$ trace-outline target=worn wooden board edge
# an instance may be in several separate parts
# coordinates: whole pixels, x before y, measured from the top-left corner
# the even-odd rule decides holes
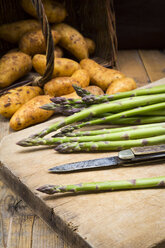
[[[148,84],[139,88],[140,89],[145,88],[149,88],[153,86],[156,86],[165,84],[165,77],[163,78],[162,78],[154,82]]]
[[[0,172],[3,182],[16,194],[32,209],[32,211],[51,227],[53,230],[57,232],[57,234],[74,248],[89,248],[93,247],[84,240],[77,232],[76,234],[74,227],[72,228],[65,223],[67,222],[64,221],[58,216],[54,213],[53,208],[48,207],[45,203],[38,195],[33,192],[15,175],[7,168],[8,167],[1,162],[0,163]]]
[[[6,165],[5,166],[1,160],[0,173],[5,184],[25,202],[35,213],[37,215],[44,221],[54,230],[67,242],[72,245],[73,248],[75,247],[90,248],[92,247],[84,238],[79,235],[76,231],[66,224],[66,222],[56,215],[52,208],[48,207],[43,200],[38,197],[38,195],[30,190],[17,176],[10,172]],[[140,88],[147,88],[152,86],[153,85],[160,85],[165,83],[165,78],[162,78],[162,79],[144,86]],[[5,136],[2,140],[1,142],[3,142],[3,140],[8,136]],[[164,244],[165,240],[161,240],[163,242]],[[17,185],[14,183],[17,182]],[[45,210],[46,208],[46,212],[45,214]],[[13,134],[8,135],[9,136]],[[31,200],[34,199],[34,201]]]

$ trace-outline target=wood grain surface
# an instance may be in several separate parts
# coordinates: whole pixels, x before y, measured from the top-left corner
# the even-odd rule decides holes
[[[59,237],[55,231],[54,231],[47,225],[37,216],[35,214],[19,196],[14,194],[9,188],[6,184],[4,184],[0,174],[0,247],[3,248],[70,248],[70,245],[65,242]],[[8,120],[0,116],[0,141],[5,136],[12,132],[9,128],[8,124]]]
[[[36,151],[32,153],[22,152],[18,149],[20,157],[14,155],[13,147],[18,133],[14,133],[10,139],[5,141],[4,145],[1,149],[7,154],[10,152],[10,159],[7,155],[5,160],[15,162],[7,166],[6,170],[1,173],[4,176],[9,173],[8,168],[15,174],[13,180],[18,179],[18,185],[24,185],[29,186],[22,189],[15,186],[10,175],[10,181],[6,178],[9,187],[19,194],[33,209],[37,215],[39,215],[56,230],[58,234],[53,231],[39,218],[35,215],[19,197],[15,195],[1,182],[0,185],[0,247],[9,248],[30,247],[34,248],[45,247],[54,248],[70,247],[67,243],[63,241],[60,237],[64,238],[72,243],[71,247],[120,247],[125,248],[136,247],[134,248],[164,247],[165,236],[164,232],[165,224],[163,203],[165,198],[163,189],[157,190],[125,191],[121,193],[117,192],[101,194],[80,194],[76,196],[68,194],[48,197],[35,191],[36,187],[40,186],[46,183],[77,183],[81,181],[115,179],[126,178],[126,176],[137,176],[135,177],[158,175],[165,173],[165,169],[161,165],[157,167],[148,166],[144,168],[134,168],[128,171],[122,169],[115,171],[86,172],[82,174],[78,173],[64,176],[47,174],[47,168],[68,161],[73,161],[80,160],[80,155],[77,155],[71,158],[70,155],[62,156],[58,156],[58,163],[51,150],[42,151],[42,155],[44,154],[43,162],[38,163],[37,156],[41,156],[41,151]],[[120,51],[118,57],[118,68],[129,76],[133,76],[138,79],[138,86],[144,85],[150,80],[151,74],[154,70],[156,75],[160,75],[159,68],[162,68],[165,61],[165,56],[160,58],[160,65],[155,69],[154,56],[152,56],[152,61],[148,59],[143,61],[143,57],[147,57],[157,51]],[[0,139],[9,133],[8,121],[1,117]],[[33,127],[19,132],[20,135],[26,135],[37,127]],[[81,158],[81,160],[89,158],[93,155],[89,154]],[[161,75],[165,77],[165,72],[163,75],[161,69]],[[95,155],[96,156],[104,156],[104,154]],[[155,60],[159,61],[158,56]],[[54,159],[53,164],[51,155]],[[161,78],[157,76],[156,80]],[[36,205],[36,198],[38,199]]]

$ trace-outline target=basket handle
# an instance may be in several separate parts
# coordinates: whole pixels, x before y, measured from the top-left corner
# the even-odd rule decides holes
[[[44,37],[46,45],[46,68],[45,72],[43,76],[38,78],[35,78],[34,83],[39,86],[42,87],[43,87],[46,82],[50,80],[54,69],[54,44],[50,26],[44,9],[43,5],[41,0],[31,0],[36,10],[38,18],[41,24],[42,30]]]

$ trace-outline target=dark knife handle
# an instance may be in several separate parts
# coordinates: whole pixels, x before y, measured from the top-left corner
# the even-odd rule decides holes
[[[137,147],[131,148],[131,150],[134,154],[135,155],[139,155],[150,154],[165,153],[165,145],[163,144],[161,145],[145,146],[141,147]]]
[[[134,155],[134,157],[130,159],[122,159],[120,158],[122,162],[122,166],[133,166],[139,164],[147,163],[160,162],[164,160],[165,162],[165,152],[161,152],[163,153],[150,154],[140,155]]]

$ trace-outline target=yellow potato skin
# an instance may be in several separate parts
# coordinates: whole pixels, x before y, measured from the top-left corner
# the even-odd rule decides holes
[[[32,125],[45,121],[49,118],[54,114],[54,111],[49,111],[41,109],[40,107],[43,106],[43,105],[51,102],[50,100],[50,96],[46,95],[42,95],[44,96],[37,96],[32,99],[23,105],[22,106],[22,107],[17,110],[10,120],[10,124],[9,122],[11,128],[16,131],[20,130]]]
[[[54,54],[55,58],[59,58],[63,57],[63,51],[60,47],[56,46],[54,50]]]
[[[43,53],[45,53],[46,49],[46,47],[44,37],[42,31],[43,30],[37,30],[35,31],[29,32],[23,35],[19,42],[19,49],[23,52],[27,54],[32,55]],[[52,31],[52,35],[54,43],[55,46],[59,41],[61,36],[60,35],[57,31]]]
[[[11,43],[15,43],[19,42],[20,38],[27,32],[35,30],[42,28],[41,27],[40,23],[36,20],[31,20],[31,19],[29,20],[24,20],[16,22],[15,22],[8,24],[4,24],[0,26],[0,38]]]
[[[58,77],[56,78],[55,78],[51,80],[44,85],[44,93],[47,95],[53,96],[55,97],[67,94],[73,92],[73,89],[72,84],[76,84],[78,82],[70,77]]]
[[[32,66],[32,61],[30,56],[24,53],[15,51],[11,51],[3,56],[0,60],[0,88],[2,88],[6,87],[10,85],[18,79],[25,75],[26,74],[31,70]]]
[[[83,88],[87,87],[89,85],[90,81],[89,73],[86,71],[88,70],[80,69],[76,71],[72,74],[71,78],[72,78],[77,81],[79,86]]]
[[[87,71],[80,69],[81,70],[77,70],[71,77],[58,77],[49,81],[49,82],[44,85],[44,93],[51,96],[56,96],[54,97],[65,95],[73,92],[74,90],[75,89],[71,86],[74,84],[78,85],[83,88],[88,86],[90,81],[89,75],[88,75]]]
[[[134,79],[128,77],[124,77],[126,78],[115,79],[108,88],[106,92],[106,94],[110,94],[109,95],[121,92],[124,92],[133,90],[137,88],[136,81],[135,83]]]
[[[89,38],[85,38],[85,39],[87,46],[89,55],[93,54],[95,51],[96,46],[94,41],[93,40]]]
[[[91,86],[93,85],[86,87],[85,89],[89,91],[91,94],[96,95],[102,95],[105,93],[103,91],[100,87],[96,86]]]
[[[75,61],[70,59],[64,58],[56,58],[55,61],[54,69],[53,73],[52,78],[59,77],[71,76],[76,70],[80,69],[80,64]],[[36,71],[41,75],[43,75],[45,71],[46,67],[46,56],[41,54],[37,54],[33,57],[32,62],[33,66]]]
[[[63,5],[59,3],[54,0],[42,0],[42,2],[44,6],[45,11],[49,22],[52,23],[58,23],[62,22],[65,18],[67,14],[67,12]],[[32,4],[33,3],[29,0],[21,0],[21,4],[24,10],[29,14],[34,17],[37,17],[36,11]]]
[[[64,23],[59,23],[61,24],[54,25],[52,26],[52,30],[55,30],[61,34],[61,38],[59,44],[67,50],[72,54],[79,60],[81,60],[85,58],[88,58],[88,49],[87,44],[83,36],[74,28]]]
[[[104,93],[102,89],[97,86],[89,86],[87,87],[83,88],[87,90],[92,94],[95,95],[103,95]],[[74,90],[74,92],[63,96],[63,97],[68,98],[80,99],[81,97],[77,95],[77,94]]]
[[[84,59],[80,62],[80,66],[84,69],[88,71],[92,84],[99,86],[105,92],[114,79],[121,78],[125,77],[126,76],[122,73],[118,71],[113,69],[109,69],[104,67],[100,65],[94,61],[90,59]]]
[[[8,93],[0,97],[0,114],[5,117],[10,118],[23,104],[27,102],[31,99],[38,95],[44,94],[41,88],[37,86],[22,86],[20,87],[19,87],[9,90]]]

